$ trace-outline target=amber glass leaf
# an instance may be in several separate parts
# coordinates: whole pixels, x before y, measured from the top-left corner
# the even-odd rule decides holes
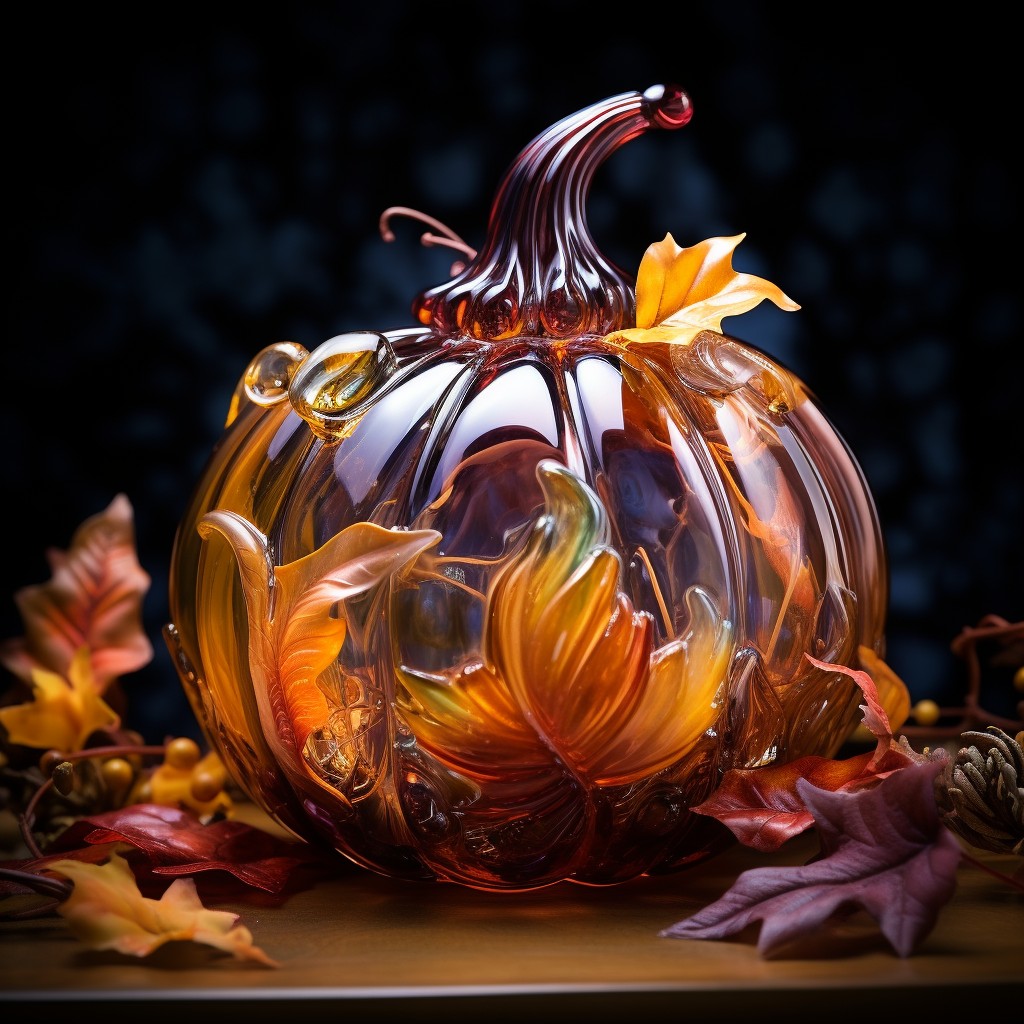
[[[242,517],[223,510],[205,515],[200,529],[205,537],[217,531],[229,541],[237,559],[248,616],[250,670],[257,696],[264,733],[285,767],[298,768],[302,749],[311,732],[327,724],[331,709],[317,682],[319,674],[336,659],[346,636],[345,602],[382,582],[438,540],[437,532],[388,530],[369,523],[358,523],[342,531],[317,550],[294,563],[273,567],[266,537]],[[226,621],[223,628],[232,629],[234,624]]]
[[[0,661],[27,683],[35,667],[66,675],[77,650],[84,646],[89,649],[94,687],[102,694],[115,678],[141,668],[150,661],[154,650],[142,626],[142,600],[152,582],[137,560],[132,506],[124,494],[116,496],[105,511],[84,521],[75,532],[68,552],[52,549],[46,553],[53,575],[48,583],[24,587],[14,596],[25,626],[26,636],[0,644]]]
[[[42,668],[33,668],[30,680],[33,697],[32,702],[0,708],[0,722],[7,731],[10,742],[36,748],[72,752],[83,749],[89,736],[98,729],[116,728],[120,723],[119,716],[101,699],[93,680],[88,649],[81,646],[68,667],[67,678]]]
[[[716,697],[725,677],[731,633],[709,600],[696,589],[689,596],[691,624],[684,638],[654,650],[652,620],[646,612],[637,612],[620,589],[620,557],[607,543],[607,526],[602,508],[589,488],[567,468],[547,460],[537,467],[546,506],[524,551],[500,573],[488,594],[483,662],[456,670],[443,680],[406,672],[403,678],[413,698],[411,724],[419,742],[444,761],[455,748],[457,766],[483,779],[503,765],[520,769],[524,756],[534,763],[559,759],[596,785],[628,784],[653,774],[683,757],[720,713]]]

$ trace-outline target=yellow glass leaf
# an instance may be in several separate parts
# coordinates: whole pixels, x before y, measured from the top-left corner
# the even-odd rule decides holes
[[[23,588],[14,595],[26,629],[26,636],[0,644],[0,661],[27,683],[35,667],[65,675],[76,651],[85,645],[91,653],[93,686],[102,694],[114,679],[145,666],[151,659],[154,651],[142,624],[142,601],[152,581],[138,563],[135,546],[133,508],[125,495],[117,495],[105,511],[87,519],[76,529],[68,552],[52,549],[46,553],[53,573],[48,583]]]
[[[97,729],[115,728],[121,723],[118,714],[102,700],[94,686],[89,649],[81,646],[71,661],[67,678],[42,668],[34,668],[31,673],[32,702],[0,708],[0,723],[6,728],[10,742],[38,749],[52,749],[70,753],[81,750],[90,735]]]
[[[735,271],[732,266],[732,254],[745,234],[728,237],[714,237],[687,248],[679,247],[670,233],[663,240],[649,246],[641,262],[636,285],[636,328],[614,333],[614,339],[631,343],[670,342],[686,344],[703,329],[721,332],[722,319],[749,311],[767,298],[785,311],[801,308],[779,288],[763,278]]]
[[[93,950],[113,950],[130,956],[144,957],[169,941],[189,941],[209,945],[230,953],[237,959],[256,961],[267,966],[279,965],[254,944],[251,932],[239,923],[239,914],[206,909],[198,897],[194,880],[190,878],[177,878],[157,901],[140,894],[128,862],[115,852],[107,863],[99,865],[67,859],[48,863],[47,868],[73,881],[72,894],[56,908],[80,940]]]

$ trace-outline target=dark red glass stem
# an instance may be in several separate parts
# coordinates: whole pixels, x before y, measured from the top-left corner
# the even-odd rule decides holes
[[[445,336],[466,336],[490,340],[526,335],[565,338],[587,333],[602,334],[634,325],[635,318],[634,279],[612,264],[598,250],[586,223],[585,204],[596,170],[617,148],[651,129],[675,129],[687,124],[693,114],[688,95],[677,86],[655,86],[643,92],[632,92],[609,98],[556,123],[523,148],[500,184],[491,210],[486,243],[455,279],[421,293],[412,306],[417,319]]]

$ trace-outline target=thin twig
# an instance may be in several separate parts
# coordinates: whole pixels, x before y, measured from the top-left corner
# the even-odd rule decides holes
[[[1001,872],[966,852],[962,850],[962,859],[966,861],[975,867],[980,869],[999,879],[1014,888],[1024,892],[1024,879],[1019,878],[1007,875]]]
[[[379,228],[382,238],[389,243],[395,241],[395,235],[390,226],[390,221],[393,217],[401,216],[416,220],[434,230],[421,233],[420,243],[427,247],[442,246],[461,252],[469,261],[475,258],[478,252],[452,230],[441,222],[430,216],[412,208],[401,206],[392,206],[384,210],[379,219]],[[450,268],[450,272],[453,277],[465,269],[466,263],[457,260]]]

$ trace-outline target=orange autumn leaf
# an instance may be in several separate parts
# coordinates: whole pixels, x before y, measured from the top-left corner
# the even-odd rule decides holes
[[[76,651],[85,646],[90,651],[92,682],[99,693],[104,693],[115,678],[143,667],[152,657],[154,650],[142,627],[142,600],[152,581],[137,561],[132,506],[124,494],[116,496],[106,510],[84,521],[75,532],[68,552],[51,549],[46,554],[53,575],[48,583],[21,588],[14,597],[24,623],[26,635],[0,644],[0,661],[23,681],[30,682],[35,668],[66,676]]]
[[[722,319],[749,311],[766,298],[785,310],[792,311],[801,308],[774,284],[760,277],[735,271],[732,267],[732,254],[746,234],[707,239],[691,247],[680,247],[669,233],[663,240],[649,246],[641,262],[636,285],[636,328],[616,333],[616,337],[628,342],[643,343],[661,341],[686,344],[702,330],[721,332]]]
[[[53,749],[66,752],[81,751],[91,733],[99,729],[116,728],[120,723],[119,716],[101,698],[94,683],[88,647],[82,646],[76,653],[69,666],[67,677],[38,667],[32,669],[30,680],[33,696],[33,701],[0,709],[0,722],[7,731],[10,742],[38,749]]]
[[[205,909],[198,896],[194,879],[177,878],[158,900],[144,897],[139,890],[128,862],[115,852],[107,863],[99,865],[68,859],[47,863],[47,869],[67,877],[73,884],[72,894],[57,907],[78,939],[94,950],[112,950],[141,959],[169,941],[189,941],[209,945],[232,954],[237,960],[253,960],[267,966],[279,965],[254,944],[251,931],[237,923],[240,917],[234,913]]]

